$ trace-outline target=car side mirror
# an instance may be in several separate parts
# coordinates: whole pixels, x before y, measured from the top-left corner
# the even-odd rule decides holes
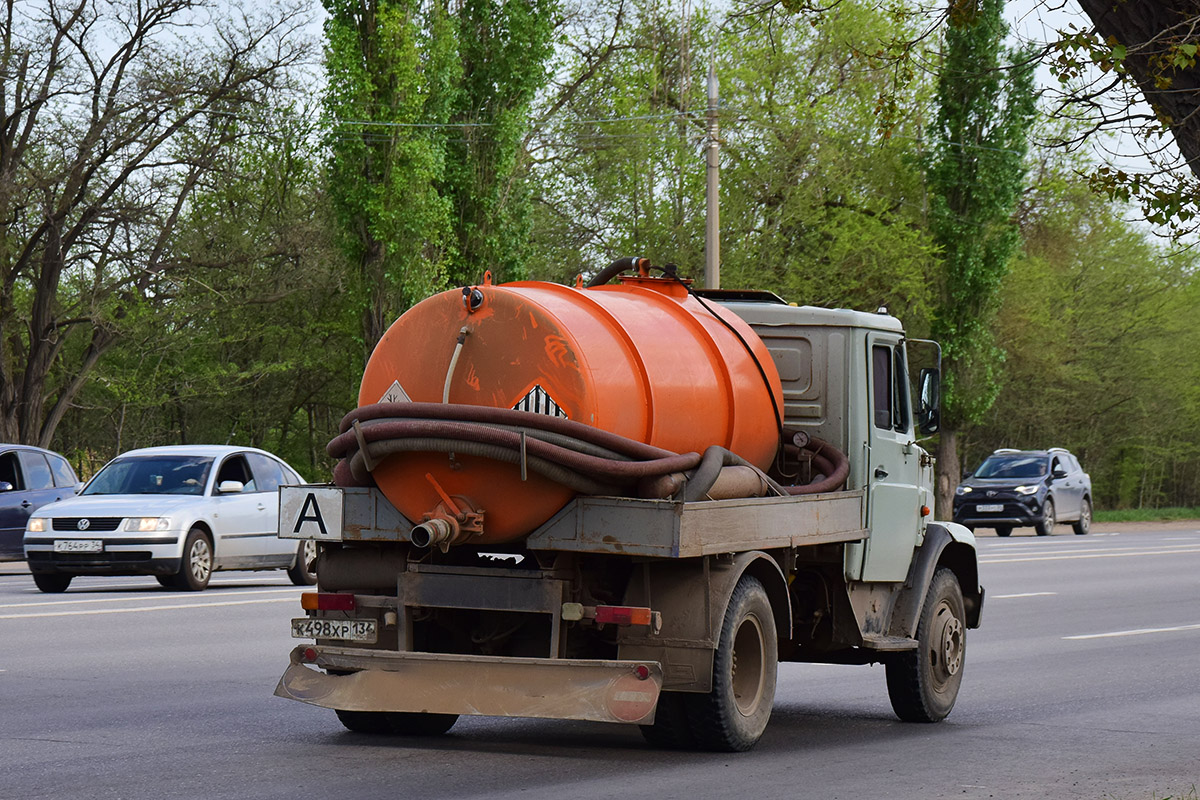
[[[74,494],[78,495],[82,493],[83,490],[86,485],[86,482],[80,482],[75,484],[73,488]]]
[[[245,487],[243,483],[239,481],[228,480],[220,482],[217,488],[218,494],[227,494],[242,493]]]
[[[920,371],[917,415],[917,423],[918,429],[922,434],[929,435],[936,433],[940,426],[940,371],[935,368],[924,368]]]
[[[1052,475],[1053,479],[1059,479],[1067,477],[1068,474],[1066,470],[1060,467],[1053,470]]]
[[[6,492],[11,491],[15,488],[12,483],[5,481],[0,481],[0,492]]]

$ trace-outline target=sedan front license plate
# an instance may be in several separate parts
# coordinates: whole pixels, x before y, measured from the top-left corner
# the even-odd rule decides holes
[[[376,620],[342,620],[307,618],[291,619],[292,638],[305,638],[375,643],[377,639]]]
[[[997,513],[1003,511],[1004,506],[1001,504],[981,504],[977,506],[977,511],[981,513]]]
[[[99,553],[103,551],[103,541],[91,539],[84,540],[80,539],[71,539],[67,540],[54,540],[54,552],[61,553]]]

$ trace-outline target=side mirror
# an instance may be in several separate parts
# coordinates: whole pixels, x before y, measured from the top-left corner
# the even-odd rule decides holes
[[[920,371],[917,415],[917,423],[918,429],[922,434],[931,435],[937,432],[940,426],[940,371],[935,368],[924,368]]]
[[[1051,476],[1055,479],[1061,479],[1067,477],[1068,473],[1064,468],[1059,467],[1054,469]]]
[[[219,494],[231,494],[244,492],[244,484],[239,481],[227,480],[221,482],[216,489]]]
[[[80,482],[75,484],[73,488],[74,494],[78,495],[82,493],[83,490],[86,485],[86,482]]]
[[[11,491],[15,488],[12,483],[5,481],[0,481],[0,492],[6,492]]]

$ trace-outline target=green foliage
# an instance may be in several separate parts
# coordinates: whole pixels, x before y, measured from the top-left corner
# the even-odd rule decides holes
[[[1200,350],[1200,330],[1197,326],[1200,292],[1195,254],[1169,252],[1150,243],[1143,232],[1123,219],[1122,207],[1105,202],[1074,177],[1079,165],[1068,162],[1046,165],[1022,213],[1026,246],[1003,285],[996,327],[997,343],[1007,351],[1005,383],[993,407],[968,434],[963,453],[971,467],[995,447],[1041,448],[1054,445],[1067,447],[1077,454],[1092,477],[1096,504],[1104,509],[1200,503],[1200,369],[1190,355]]]
[[[958,0],[952,3],[945,38],[945,53],[938,81],[936,118],[931,130],[932,145],[927,175],[930,196],[929,227],[941,252],[943,268],[939,302],[934,315],[933,335],[942,343],[944,358],[944,426],[950,429],[977,419],[990,407],[999,388],[997,368],[1004,358],[989,329],[997,304],[999,287],[1021,238],[1012,216],[1023,187],[1028,136],[1035,110],[1032,59],[1018,55],[1006,68],[1001,59],[1007,28],[1002,19],[1003,0]]]
[[[442,5],[411,0],[372,0],[366,3],[326,0],[326,109],[330,131],[329,190],[346,255],[358,274],[357,290],[364,303],[362,333],[369,350],[393,318],[406,307],[443,287],[452,239],[451,205],[436,187],[445,175],[445,142],[454,88],[461,76],[454,27]]]
[[[589,60],[583,57],[565,63],[566,87],[585,74],[593,76],[575,88],[560,117],[540,136],[537,175],[541,186],[535,239],[541,275],[567,280],[577,272],[592,273],[616,256],[643,254],[658,263],[677,263],[684,275],[697,275],[704,263],[704,164],[707,59],[699,54],[714,52],[720,83],[722,285],[771,289],[797,301],[874,309],[881,305],[921,319],[929,301],[925,277],[931,265],[931,244],[920,226],[921,173],[908,157],[916,131],[914,123],[896,119],[890,138],[879,134],[878,99],[891,75],[871,56],[895,30],[893,20],[865,3],[842,2],[815,22],[750,16],[724,32],[703,6],[686,18],[665,2],[637,2],[628,24],[616,28],[611,50]],[[905,105],[914,104],[929,87],[915,80],[899,96]]]
[[[477,280],[488,266],[518,275],[528,237],[528,202],[521,176],[521,151],[533,96],[545,81],[556,2],[504,3],[497,0],[468,0],[451,9],[441,0],[370,0],[364,3],[326,0],[328,146],[332,152],[329,187],[348,260],[357,267],[364,304],[362,332],[368,350],[400,311],[450,283]]]
[[[524,150],[533,99],[547,81],[547,64],[552,52],[557,0],[533,0],[517,3],[500,0],[478,0],[464,4],[456,18],[462,74],[461,87],[454,95],[452,118],[459,133],[447,141],[446,171],[440,190],[452,203],[456,246],[450,269],[451,282],[459,285],[479,281],[485,269],[492,269],[497,280],[517,280],[525,277],[525,260],[529,248],[531,199],[525,177],[527,162]]]

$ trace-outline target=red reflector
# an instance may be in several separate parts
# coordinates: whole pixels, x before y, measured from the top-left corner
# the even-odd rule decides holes
[[[650,676],[650,669],[645,665],[639,664],[634,669],[635,676],[640,680],[647,680]]]
[[[305,660],[311,662],[315,662],[317,658],[317,652],[312,648],[306,648],[303,653]]]
[[[611,606],[597,606],[595,610],[595,621],[599,624],[640,625],[650,625],[652,618],[651,608]]]
[[[353,611],[356,607],[354,594],[336,593],[306,593],[301,595],[301,606],[306,610],[345,611]]]

